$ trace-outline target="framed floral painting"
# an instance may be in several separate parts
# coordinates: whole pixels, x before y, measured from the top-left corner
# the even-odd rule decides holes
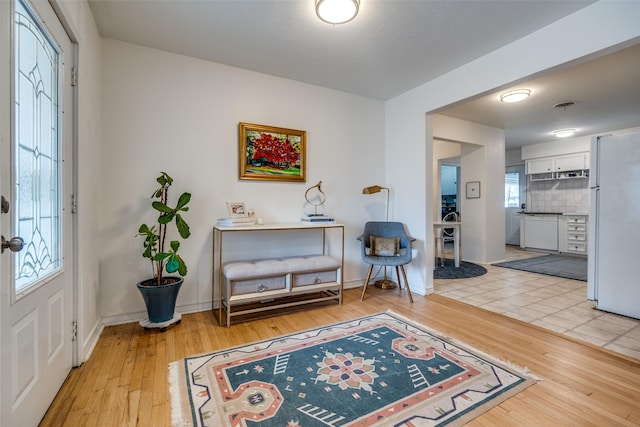
[[[305,174],[306,162],[305,158],[306,144],[306,131],[289,129],[241,122],[239,126],[239,180],[256,180],[306,182]]]

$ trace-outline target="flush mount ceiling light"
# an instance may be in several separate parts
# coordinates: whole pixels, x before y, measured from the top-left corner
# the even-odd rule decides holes
[[[564,129],[560,130],[554,131],[554,135],[559,138],[564,138],[569,137],[574,135],[576,131],[576,129]]]
[[[521,101],[529,97],[532,92],[528,89],[518,89],[503,93],[500,97],[500,101],[507,103],[512,103]]]
[[[360,0],[315,0],[316,15],[323,21],[332,24],[340,24],[348,22],[354,19],[358,13]]]

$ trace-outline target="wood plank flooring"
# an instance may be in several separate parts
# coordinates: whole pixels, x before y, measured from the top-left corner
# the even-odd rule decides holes
[[[423,297],[414,295],[415,303],[410,304],[406,295],[396,290],[386,290],[370,287],[364,302],[359,301],[361,288],[345,291],[343,306],[327,304],[290,311],[281,315],[233,324],[229,329],[218,326],[212,312],[206,312],[184,315],[182,323],[165,332],[145,331],[137,323],[106,327],[91,358],[80,367],[73,370],[42,421],[40,426],[170,426],[170,399],[168,391],[167,363],[187,356],[274,337],[391,309],[500,359],[528,369],[543,380],[470,422],[469,426],[640,426],[640,361],[530,325],[526,323],[437,295]]]

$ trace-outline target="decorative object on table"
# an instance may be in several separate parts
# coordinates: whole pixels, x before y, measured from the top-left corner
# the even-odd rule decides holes
[[[239,217],[237,218],[218,218],[217,223],[218,226],[227,227],[232,227],[251,226],[256,224],[256,217]]]
[[[459,267],[456,267],[453,259],[445,258],[441,267],[436,266],[433,273],[434,279],[461,279],[481,276],[487,273],[487,269],[482,266],[472,263],[464,261],[461,261]]]
[[[174,223],[181,238],[186,239],[190,236],[190,228],[181,215],[189,209],[186,205],[190,202],[191,194],[187,192],[182,193],[178,199],[176,206],[172,208],[168,204],[168,191],[174,181],[165,171],[156,179],[160,186],[152,195],[153,201],[151,205],[157,212],[158,216],[155,224],[151,225],[143,224],[139,227],[138,236],[144,236],[144,248],[143,257],[149,259],[151,264],[153,277],[139,282],[137,286],[143,297],[147,310],[148,318],[140,321],[140,325],[146,328],[157,328],[164,330],[169,326],[180,322],[181,318],[180,313],[175,313],[175,308],[177,297],[187,271],[187,267],[183,259],[178,253],[180,246],[180,240],[172,240],[168,242],[168,225]],[[180,276],[165,276],[164,271],[170,274],[176,273]]]
[[[534,384],[537,380],[526,373],[526,369],[517,369],[462,343],[445,337],[439,332],[391,312],[387,312],[329,325],[272,339],[185,358],[168,365],[173,426],[238,426],[262,423],[272,426],[353,426],[357,425],[378,426],[410,425],[423,426],[462,425]]]
[[[361,241],[361,255],[363,262],[370,265],[366,278],[364,282],[361,300],[363,299],[371,278],[372,270],[375,265],[384,267],[391,266],[395,267],[398,284],[401,291],[400,269],[402,273],[410,301],[413,302],[411,291],[406,276],[404,265],[411,263],[412,255],[411,245],[415,238],[411,237],[405,230],[404,224],[397,222],[366,222],[363,233],[356,238]],[[385,271],[385,278],[375,282],[375,286],[384,289],[391,289],[395,287],[396,283],[386,278],[386,269]]]
[[[492,264],[494,266],[502,267],[535,273],[565,278],[587,282],[588,270],[587,257],[583,256],[569,256],[552,254],[550,255]]]
[[[480,198],[480,181],[473,181],[471,182],[467,182],[466,185],[466,197],[467,199]]]
[[[258,180],[304,182],[306,165],[305,153],[306,147],[306,131],[289,129],[241,122],[239,126],[239,180]]]
[[[251,226],[256,224],[255,212],[251,209],[247,209],[244,202],[226,202],[228,213],[229,216],[224,218],[218,218],[217,223],[218,226],[230,227],[245,226]]]
[[[243,202],[226,202],[229,218],[248,218],[249,216],[248,212]]]
[[[326,200],[326,196],[321,187],[323,181],[319,181],[317,184],[309,188],[305,192],[305,199],[308,206],[313,206],[313,213],[308,213],[301,218],[302,223],[335,223],[334,218],[324,215],[324,204]],[[320,206],[322,208],[320,213],[318,210]]]

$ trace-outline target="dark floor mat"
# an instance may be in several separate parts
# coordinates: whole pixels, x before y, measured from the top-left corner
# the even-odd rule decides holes
[[[495,266],[548,275],[578,280],[587,281],[587,257],[555,255],[548,255],[539,257],[520,260],[497,263],[491,265]]]

